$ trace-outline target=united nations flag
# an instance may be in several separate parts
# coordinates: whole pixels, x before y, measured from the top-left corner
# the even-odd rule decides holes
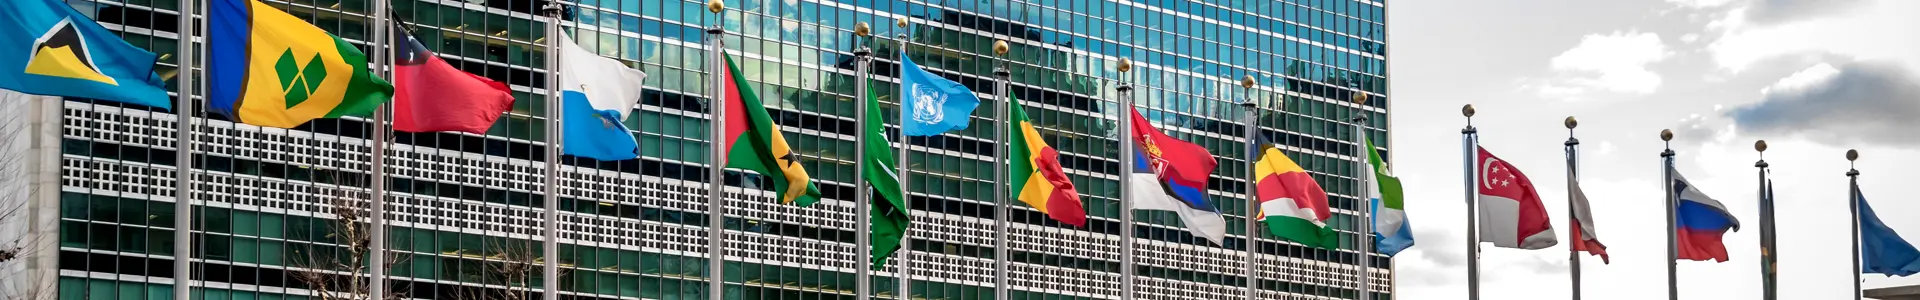
[[[31,94],[98,99],[170,109],[171,104],[162,80],[153,71],[156,55],[128,43],[61,1],[55,0],[12,0],[0,5],[0,88]]]
[[[903,55],[901,64],[903,90],[905,94],[902,100],[902,122],[905,134],[912,136],[925,136],[938,135],[948,131],[966,128],[973,110],[979,105],[979,99],[971,91],[961,84],[941,77],[924,70]]]

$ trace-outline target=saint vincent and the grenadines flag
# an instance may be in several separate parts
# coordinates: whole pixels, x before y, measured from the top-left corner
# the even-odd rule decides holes
[[[0,88],[30,94],[97,99],[171,109],[171,101],[160,77],[153,72],[156,55],[128,43],[62,1],[50,0],[10,0],[0,12]]]
[[[725,105],[724,122],[725,130],[721,138],[727,153],[722,162],[725,167],[750,170],[772,180],[772,190],[777,193],[780,203],[809,206],[819,201],[820,191],[799,161],[797,155],[785,140],[779,126],[775,124],[757,95],[751,88],[751,82],[741,75],[738,67],[730,56],[722,53],[726,66],[722,71],[721,98]]]
[[[1059,162],[1057,150],[1046,143],[1024,111],[1024,107],[1016,97],[1008,95],[1009,120],[1012,125],[1008,143],[1009,150],[1011,194],[1024,203],[1047,215],[1054,220],[1076,226],[1084,226],[1086,222],[1086,213],[1079,195]]]
[[[1256,135],[1256,159],[1253,167],[1254,193],[1259,206],[1255,219],[1264,222],[1271,233],[1282,238],[1306,245],[1326,249],[1337,249],[1339,242],[1337,232],[1326,223],[1332,214],[1325,190],[1300,166],[1285,155],[1276,144],[1268,140],[1262,135]]]
[[[208,47],[209,109],[243,123],[269,127],[292,128],[314,119],[369,114],[392,95],[394,86],[370,73],[365,55],[352,45],[302,20],[256,0],[211,0],[210,5]]]

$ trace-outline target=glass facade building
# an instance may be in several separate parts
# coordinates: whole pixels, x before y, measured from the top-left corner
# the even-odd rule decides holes
[[[968,128],[937,137],[911,138],[909,205],[914,217],[906,257],[913,299],[991,299],[994,259],[1009,259],[1012,299],[1111,299],[1120,297],[1120,230],[1136,231],[1137,295],[1147,299],[1225,299],[1241,297],[1252,279],[1263,299],[1358,299],[1359,259],[1370,259],[1374,299],[1393,299],[1394,273],[1388,257],[1360,252],[1356,134],[1367,134],[1383,152],[1389,150],[1385,0],[910,0],[735,0],[718,16],[694,0],[567,0],[560,22],[581,46],[648,73],[643,100],[625,121],[639,141],[640,160],[602,161],[565,157],[558,173],[544,168],[546,103],[543,0],[392,0],[392,12],[416,38],[460,69],[510,84],[517,102],[486,135],[395,133],[386,154],[388,178],[371,178],[373,124],[366,118],[323,120],[292,129],[259,128],[212,114],[196,121],[190,161],[176,160],[175,115],[170,111],[72,99],[58,104],[58,194],[40,199],[57,212],[56,285],[58,299],[171,299],[175,243],[193,243],[194,296],[206,299],[317,299],[311,293],[351,281],[333,265],[357,263],[365,219],[347,207],[366,207],[372,181],[385,180],[394,292],[419,299],[471,299],[482,294],[527,296],[544,290],[538,272],[544,194],[560,193],[562,299],[708,299],[707,240],[725,239],[727,299],[852,299],[854,290],[855,92],[854,49],[875,49],[873,77],[891,131],[898,122],[898,60],[902,55],[983,95]],[[777,204],[756,174],[730,171],[724,216],[707,214],[709,56],[704,28],[718,25],[727,31],[724,40],[828,199],[805,209]],[[1171,212],[1141,211],[1134,226],[1119,225],[1116,86],[1132,85],[1137,108],[1165,132],[1210,149],[1220,164],[1209,183],[1211,200],[1227,215],[1229,238],[1223,246],[1192,236]],[[1017,95],[1081,193],[1090,218],[1087,227],[1066,226],[1016,202],[1012,207],[1009,257],[994,258],[992,178],[999,98]],[[1314,249],[1263,234],[1248,242],[1247,131],[1256,129],[1309,171],[1329,193],[1336,214],[1329,223],[1341,232],[1341,250]],[[161,74],[178,76],[179,6],[175,0],[65,0],[133,43],[161,54]],[[262,0],[371,51],[373,0]],[[175,173],[190,163],[196,217],[191,228],[175,228]],[[875,295],[897,299],[896,259],[875,272]],[[992,71],[999,64],[1012,71],[1009,91],[994,91]],[[1245,277],[1248,245],[1257,253],[1259,278]],[[1258,103],[1257,127],[1246,126],[1242,101]],[[708,219],[724,217],[725,236],[706,236]],[[860,22],[874,24],[874,37],[856,37],[851,30]],[[995,39],[1013,45],[1005,58],[990,53]],[[1114,71],[1121,57],[1135,61],[1132,73]],[[194,230],[192,241],[173,240],[175,230]],[[556,191],[541,185],[547,175],[561,178]],[[1237,84],[1246,75],[1260,82],[1250,90]],[[1361,93],[1368,95],[1365,106],[1349,101]],[[1349,122],[1365,115],[1364,130]]]

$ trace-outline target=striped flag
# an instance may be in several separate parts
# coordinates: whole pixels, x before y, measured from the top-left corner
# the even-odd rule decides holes
[[[1253,165],[1254,193],[1260,204],[1256,219],[1266,224],[1270,232],[1279,237],[1306,245],[1326,249],[1337,249],[1339,242],[1337,234],[1326,222],[1332,216],[1326,191],[1300,166],[1283,154],[1278,144],[1270,142],[1263,136],[1256,136],[1259,157]]]
[[[1009,132],[1010,161],[1011,193],[1021,201],[1060,222],[1077,226],[1085,226],[1086,213],[1081,200],[1073,184],[1066,175],[1057,158],[1058,152],[1046,143],[1026,115],[1020,101],[1010,93],[1008,109],[1013,132]]]

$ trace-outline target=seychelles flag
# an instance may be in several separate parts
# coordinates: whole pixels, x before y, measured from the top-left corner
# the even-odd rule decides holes
[[[208,48],[209,109],[243,123],[269,127],[290,128],[304,124],[313,119],[368,115],[392,96],[393,86],[386,81],[373,76],[369,70],[365,55],[354,46],[309,23],[256,0],[210,0]]]
[[[1141,210],[1161,210],[1175,212],[1193,234],[1219,245],[1223,244],[1226,228],[1224,219],[1216,206],[1207,201],[1207,179],[1218,164],[1211,153],[1198,145],[1172,138],[1158,130],[1135,109],[1128,108],[1132,114],[1132,141],[1130,146],[1135,148],[1133,173],[1127,175],[1133,199],[1123,199],[1123,201],[1136,201],[1134,208]]]
[[[1326,192],[1304,169],[1286,156],[1281,150],[1279,144],[1270,142],[1265,136],[1256,134],[1256,159],[1253,165],[1254,193],[1260,206],[1255,219],[1265,223],[1272,234],[1301,244],[1330,250],[1338,247],[1338,233],[1326,223],[1332,215]]]
[[[1677,194],[1679,201],[1675,208],[1676,222],[1676,235],[1677,259],[1702,261],[1711,259],[1721,263],[1729,260],[1729,255],[1722,241],[1723,235],[1729,230],[1738,231],[1739,222],[1721,202],[1708,196],[1682,176],[1678,171],[1669,169],[1673,176],[1673,191]]]

